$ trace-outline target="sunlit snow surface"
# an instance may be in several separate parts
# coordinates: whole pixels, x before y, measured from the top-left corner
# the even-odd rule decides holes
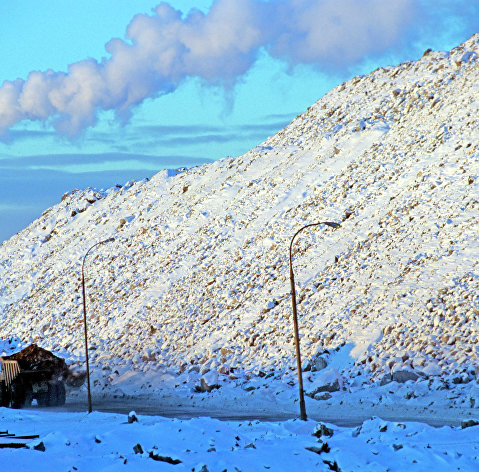
[[[26,471],[97,471],[128,470],[209,471],[327,471],[336,465],[341,472],[374,471],[404,471],[409,470],[447,472],[454,470],[476,471],[479,463],[479,426],[464,428],[446,426],[437,429],[421,423],[389,422],[376,417],[366,421],[360,427],[344,428],[328,425],[334,435],[318,438],[312,435],[318,423],[311,421],[291,420],[286,422],[234,421],[221,421],[209,418],[182,420],[137,415],[139,422],[128,423],[127,415],[99,413],[53,413],[0,409],[1,429],[20,435],[39,434],[39,438],[27,442],[28,449],[0,449],[0,463],[8,466],[9,470]],[[182,461],[172,465],[165,460]]]

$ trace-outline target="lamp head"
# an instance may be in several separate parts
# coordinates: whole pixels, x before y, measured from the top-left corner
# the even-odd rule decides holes
[[[340,227],[340,224],[335,222],[324,222],[324,224],[333,228],[336,228]]]

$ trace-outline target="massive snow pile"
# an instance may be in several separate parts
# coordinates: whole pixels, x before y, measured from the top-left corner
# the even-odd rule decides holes
[[[150,383],[157,369],[168,366],[188,384],[208,372],[213,384],[256,375],[289,381],[295,377],[288,262],[288,248],[292,234],[304,224],[326,220],[341,222],[340,229],[320,227],[303,232],[295,245],[294,258],[305,369],[310,367],[321,357],[346,389],[359,375],[364,382],[422,378],[454,375],[457,382],[469,382],[475,373],[478,352],[479,274],[479,34],[449,53],[427,51],[420,60],[378,70],[336,87],[284,129],[247,154],[179,172],[162,171],[149,181],[133,182],[104,191],[89,189],[71,192],[35,222],[0,246],[0,339],[18,336],[26,344],[36,342],[75,362],[84,360],[81,285],[81,262],[90,246],[113,235],[115,241],[97,246],[85,260],[93,370],[103,386],[118,385],[130,369],[146,375]]]

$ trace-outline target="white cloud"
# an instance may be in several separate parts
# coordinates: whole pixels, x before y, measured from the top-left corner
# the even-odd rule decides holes
[[[0,135],[2,130],[6,129],[13,125],[19,121],[26,118],[19,102],[19,96],[24,82],[20,79],[13,81],[6,81],[0,88]]]
[[[280,3],[280,26],[271,43],[270,50],[271,54],[288,60],[295,64],[300,63],[319,63],[326,67],[334,66],[339,67],[361,60],[364,56],[383,51],[396,44],[413,21],[417,3],[410,0],[396,0],[392,2],[381,0],[328,0],[317,1],[310,0],[291,0],[286,3]]]
[[[174,91],[184,79],[190,76],[199,77],[210,83],[230,86],[253,66],[262,47],[273,56],[295,65],[302,63],[315,64],[324,69],[348,67],[368,55],[380,53],[399,43],[413,21],[418,4],[413,0],[303,0],[216,0],[207,14],[193,9],[186,17],[166,3],[162,3],[149,15],[136,15],[127,27],[126,39],[113,38],[106,45],[108,57],[98,61],[91,59],[72,64],[66,73],[50,71],[30,73],[26,80],[5,81],[0,88],[0,135],[22,120],[51,121],[57,131],[70,137],[95,124],[97,113],[102,110],[114,110],[118,118],[127,121],[133,108],[144,100]]]

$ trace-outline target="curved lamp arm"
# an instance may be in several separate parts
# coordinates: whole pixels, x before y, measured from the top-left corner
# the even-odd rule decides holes
[[[85,261],[89,253],[97,246],[101,244],[109,242],[114,241],[113,237],[104,240],[96,243],[90,247],[83,258],[82,265],[82,282],[83,304],[84,326],[85,349],[86,357],[87,382],[88,394],[88,412],[91,413],[92,411],[91,388],[90,383],[90,373],[89,364],[88,345],[87,325],[86,302],[86,295],[85,284],[84,269]]]
[[[290,273],[290,278],[292,302],[294,329],[294,333],[297,365],[300,406],[300,417],[302,421],[307,419],[304,395],[302,374],[301,357],[300,350],[299,333],[297,311],[296,295],[293,269],[292,262],[292,248],[294,240],[300,232],[309,227],[321,225],[326,225],[335,228],[341,227],[339,223],[326,221],[322,222],[319,222],[306,225],[299,229],[294,235],[291,240],[289,251]]]

